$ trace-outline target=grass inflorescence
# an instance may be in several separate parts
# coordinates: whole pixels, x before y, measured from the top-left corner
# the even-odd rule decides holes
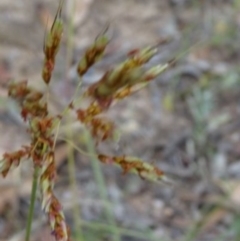
[[[0,172],[4,178],[6,177],[10,169],[19,165],[23,159],[27,159],[33,162],[34,171],[31,203],[34,203],[36,190],[38,187],[41,193],[42,205],[42,209],[47,216],[52,233],[57,241],[68,241],[71,237],[60,202],[54,193],[54,188],[56,173],[54,149],[57,138],[57,129],[64,115],[71,111],[76,112],[76,119],[89,130],[92,136],[96,140],[95,145],[113,137],[115,125],[112,122],[102,116],[114,103],[132,94],[142,88],[148,83],[153,80],[166,69],[168,68],[168,64],[162,65],[158,65],[146,70],[145,64],[157,53],[158,49],[154,47],[147,47],[142,49],[135,49],[129,52],[125,61],[108,70],[97,82],[89,86],[83,93],[83,97],[90,100],[89,105],[85,108],[79,108],[75,107],[75,99],[71,100],[65,108],[65,111],[56,115],[51,114],[49,110],[49,101],[47,97],[49,93],[39,91],[28,85],[27,80],[9,83],[9,97],[13,98],[20,106],[22,119],[27,123],[29,133],[31,140],[30,144],[14,152],[4,154],[0,164]],[[50,31],[46,33],[43,50],[44,54],[44,61],[42,71],[42,78],[47,87],[50,85],[57,55],[63,34],[63,22],[61,14],[64,1],[60,1],[59,7]],[[111,156],[101,153],[96,153],[96,157],[101,163],[118,165],[122,168],[124,173],[131,171],[137,174],[142,178],[157,181],[165,179],[165,175],[160,169],[137,158],[122,156]],[[95,40],[86,51],[80,60],[77,66],[77,72],[79,76],[79,87],[81,79],[94,64],[101,59],[108,44],[109,40],[104,31]],[[26,235],[26,241],[29,241],[32,218],[33,204],[31,206]]]

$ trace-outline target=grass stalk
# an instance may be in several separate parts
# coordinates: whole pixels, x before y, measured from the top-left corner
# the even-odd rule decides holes
[[[73,47],[74,27],[73,22],[73,18],[75,14],[76,4],[76,2],[77,1],[73,0],[72,5],[70,10],[71,14],[69,16],[67,27],[67,47],[66,68],[66,76],[68,72],[72,61]],[[76,170],[74,156],[74,152],[73,148],[68,145],[68,169],[70,186],[73,194],[73,199],[77,200],[77,189],[78,191],[77,185],[78,187],[76,180],[77,180],[75,170]],[[78,241],[82,241],[84,240],[83,235],[81,228],[81,215],[80,208],[77,204],[73,206],[73,216],[75,233]],[[70,140],[72,137],[72,133],[70,129],[68,131],[68,136]],[[74,99],[77,94],[78,90],[80,86],[79,86],[75,92],[73,99]]]
[[[75,204],[73,206],[73,216],[75,233],[78,241],[82,241],[84,240],[82,231],[81,224],[82,223],[80,215],[81,211],[79,206],[76,201],[78,197],[77,194],[78,190],[77,185],[76,171],[75,173],[76,168],[75,165],[74,150],[68,143],[68,165],[69,181],[70,185],[73,195],[73,200]],[[72,134],[70,129],[67,136],[71,139],[72,138]]]
[[[37,187],[38,185],[39,169],[40,168],[36,167],[35,166],[34,171],[32,184],[31,195],[29,211],[27,219],[27,223],[26,232],[25,241],[30,241],[31,230],[32,226],[34,210],[35,203],[36,199]]]
[[[121,237],[113,215],[112,212],[112,207],[108,199],[108,195],[105,182],[104,177],[102,173],[99,161],[97,160],[97,156],[93,154],[95,154],[95,147],[92,139],[90,134],[86,128],[84,128],[83,132],[85,143],[87,147],[89,153],[93,155],[90,155],[91,161],[92,166],[96,182],[97,183],[100,197],[103,201],[105,205],[105,211],[108,224],[110,230],[110,226],[114,234],[113,237],[113,241],[120,241]]]

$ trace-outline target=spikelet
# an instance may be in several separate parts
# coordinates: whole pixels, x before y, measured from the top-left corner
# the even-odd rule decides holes
[[[169,64],[167,63],[163,65],[158,65],[151,68],[143,74],[142,78],[140,79],[142,80],[137,83],[145,82],[148,82],[154,79],[167,69],[169,66]]]
[[[108,36],[102,35],[98,36],[93,44],[86,50],[84,55],[80,61],[79,62],[77,67],[77,71],[80,77],[82,77],[96,62],[100,60],[104,53],[106,47],[109,41],[107,37]]]
[[[98,141],[104,141],[108,139],[113,137],[114,125],[114,124],[106,119],[100,118],[93,118],[87,126],[88,127],[90,131],[92,136]]]
[[[113,95],[113,99],[115,100],[119,100],[124,98],[142,89],[143,88],[145,88],[148,83],[149,82],[153,80],[164,71],[168,68],[169,64],[168,63],[163,65],[158,65],[153,67],[145,72],[139,79],[135,79],[136,81],[136,83],[132,82],[132,83],[126,86],[118,91]]]
[[[163,171],[158,168],[155,166],[148,163],[144,162],[141,160],[136,158],[123,156],[109,156],[101,154],[100,155],[99,153],[98,158],[102,163],[111,164],[115,164],[119,166],[123,169],[123,173],[125,174],[128,172],[132,172],[138,174],[141,178],[146,179],[157,182],[160,181],[166,181],[167,179]]]
[[[104,118],[96,117],[103,112],[103,110],[96,101],[93,101],[86,110],[80,109],[76,111],[78,119],[81,123],[85,124],[85,125],[90,131],[93,137],[98,141],[103,141],[111,137],[113,137],[113,134],[114,126],[112,122]]]
[[[58,52],[62,36],[63,30],[63,23],[61,15],[62,10],[63,0],[59,3],[59,7],[57,13],[56,12],[55,18],[50,31],[46,36],[44,45],[43,50],[45,56],[42,73],[42,77],[45,83],[49,84],[55,64],[55,59],[57,52]]]
[[[24,121],[25,121],[29,118],[36,117],[36,116],[41,117],[47,116],[48,112],[47,107],[47,103],[42,100],[43,98],[43,93],[34,89],[29,87],[27,81],[22,81],[20,82],[14,83],[14,82],[9,85],[8,95],[16,100],[21,108],[21,115]]]
[[[82,109],[80,109],[76,110],[76,115],[77,113],[78,120],[85,124],[91,121],[94,117],[103,112],[103,110],[96,101],[93,101],[88,107],[88,108],[84,110]]]
[[[30,91],[29,87],[26,85],[28,84],[26,80],[18,82],[17,83],[13,82],[9,84],[8,89],[8,96],[11,97],[20,102],[22,102],[22,101]]]
[[[30,147],[23,147],[22,149],[11,153],[5,153],[2,160],[0,160],[0,172],[4,178],[5,178],[9,171],[12,166],[17,167],[22,159],[25,158],[29,157]]]

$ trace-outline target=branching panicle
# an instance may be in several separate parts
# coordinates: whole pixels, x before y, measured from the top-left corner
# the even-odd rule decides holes
[[[24,146],[20,150],[10,153],[5,153],[0,163],[0,174],[5,177],[12,166],[17,167],[23,159],[30,159],[33,163],[34,169],[40,172],[38,177],[34,176],[35,180],[39,179],[42,201],[42,209],[46,214],[53,234],[57,241],[70,241],[70,235],[60,202],[54,194],[54,188],[56,173],[54,150],[55,142],[57,139],[55,132],[56,124],[62,120],[64,114],[60,113],[54,116],[49,113],[49,103],[44,93],[29,86],[26,80],[24,81],[11,83],[8,90],[9,97],[13,98],[19,105],[21,116],[28,126],[28,130],[31,140],[29,146]],[[130,95],[139,90],[168,68],[168,64],[155,66],[147,70],[145,65],[157,52],[157,48],[147,47],[143,49],[136,49],[129,52],[125,61],[111,68],[95,83],[89,86],[82,97],[90,99],[90,104],[85,108],[75,108],[75,100],[71,100],[70,104],[66,105],[66,110],[74,111],[79,122],[89,129],[97,144],[113,137],[115,125],[103,116],[113,103]],[[43,49],[44,57],[42,73],[42,77],[47,86],[50,83],[55,64],[55,59],[59,49],[63,31],[63,22],[61,16],[63,1],[60,1],[59,7],[50,31],[46,36]],[[139,159],[123,156],[111,156],[100,154],[96,155],[101,163],[114,163],[122,168],[124,173],[133,172],[143,178],[155,181],[163,180],[165,176],[163,172],[158,168]],[[76,70],[81,78],[94,64],[101,59],[107,46],[109,41],[105,34],[101,34],[87,50],[79,62]]]

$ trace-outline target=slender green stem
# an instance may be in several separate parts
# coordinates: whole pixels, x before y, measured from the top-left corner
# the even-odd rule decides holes
[[[38,184],[39,168],[37,167],[35,167],[33,177],[32,188],[31,193],[31,197],[29,211],[27,221],[26,236],[25,241],[30,241],[31,228],[33,219],[34,208],[36,199],[37,188]]]
[[[107,190],[105,182],[104,177],[101,170],[100,164],[96,156],[92,155],[91,156],[91,162],[94,174],[99,190],[100,198],[104,201],[105,207],[106,217],[108,222],[113,230],[113,235],[114,233],[113,240],[115,241],[119,241],[121,240],[121,236],[118,230],[112,211],[112,207],[109,201],[108,196]],[[84,136],[86,141],[86,145],[89,153],[94,154],[95,154],[95,147],[92,138],[90,134],[86,128],[84,128]]]
[[[77,1],[73,0],[68,21],[67,32],[67,46],[66,67],[66,76],[68,72],[70,67],[73,53],[74,44],[73,40],[74,34],[74,26],[73,19],[75,14],[76,8],[76,2]],[[76,172],[74,156],[74,150],[69,145],[68,158],[68,166],[69,180],[71,188],[73,192],[73,199],[77,201],[77,191]],[[81,228],[81,223],[80,208],[77,204],[73,206],[73,216],[76,235],[78,241],[82,241],[84,240],[83,235]],[[81,81],[79,81],[79,83],[73,95],[72,101],[70,103],[74,104],[75,99],[77,96],[81,85]],[[67,116],[68,111],[70,111],[70,106],[66,106],[68,108],[63,111],[63,115]],[[70,140],[72,137],[72,133],[71,129],[69,129],[67,134]],[[58,128],[60,128],[61,122],[60,120]],[[56,136],[57,138],[58,134],[58,132]],[[70,122],[71,124],[71,119]]]
[[[154,241],[158,240],[159,241],[159,239],[153,237],[153,235],[151,231],[149,230],[139,231],[130,229],[120,228],[119,226],[118,231],[120,234],[132,237]],[[90,221],[92,222],[85,221],[83,220],[81,225],[92,230],[97,231],[107,231],[111,233],[115,233],[115,227],[111,226],[107,224],[96,222]]]
[[[78,198],[77,194],[78,189],[77,184],[75,161],[74,154],[74,148],[69,145],[68,156],[68,166],[69,180],[72,192],[73,192],[73,200],[75,204],[73,206],[73,215],[75,230],[76,236],[78,241],[83,241],[84,239],[82,230],[81,225],[81,216],[80,208],[76,201]],[[73,135],[73,134],[71,130],[69,128],[68,134],[68,136],[71,140]]]
[[[76,201],[77,199],[77,191],[78,191],[76,179],[76,172],[75,174],[76,169],[74,159],[74,150],[70,147],[69,146],[68,160],[68,164],[69,180],[72,192],[73,192],[73,199]],[[76,236],[78,239],[78,241],[82,241],[84,240],[83,235],[81,228],[81,219],[80,208],[78,204],[77,206],[77,202],[74,203],[76,203],[73,207],[73,215],[75,230]]]

